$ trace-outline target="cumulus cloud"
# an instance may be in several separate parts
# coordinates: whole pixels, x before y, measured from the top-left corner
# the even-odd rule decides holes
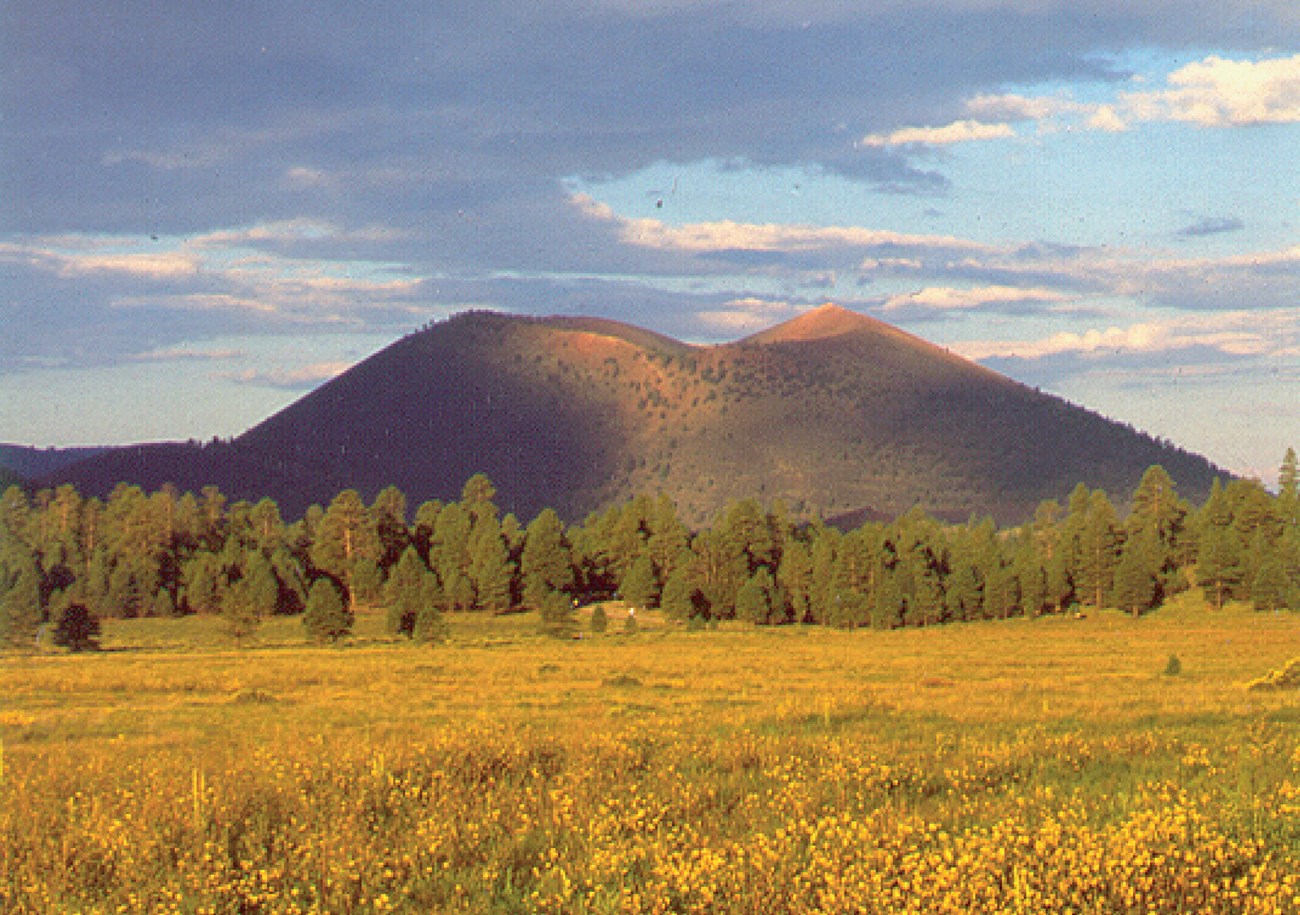
[[[1214,56],[1187,65],[1170,74],[1167,81],[1169,88],[1161,91],[1128,93],[1123,96],[1125,106],[1143,120],[1170,120],[1217,128],[1300,122],[1300,54],[1290,57],[1259,60],[1232,60]]]

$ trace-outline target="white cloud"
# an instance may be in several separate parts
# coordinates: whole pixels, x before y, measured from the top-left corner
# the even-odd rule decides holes
[[[953,236],[911,234],[856,226],[822,226],[769,223],[765,224],[745,223],[727,220],[671,226],[657,219],[622,217],[606,204],[583,194],[576,194],[570,199],[589,218],[617,225],[622,242],[644,247],[698,253],[738,250],[773,252],[780,251],[808,251],[820,249],[898,247],[968,251],[989,251],[989,246]]]
[[[748,297],[727,302],[723,308],[702,310],[696,315],[699,321],[712,330],[734,334],[759,330],[796,316],[802,309],[784,301]]]
[[[1237,311],[1217,314],[1188,316],[1158,321],[1136,323],[1126,327],[1112,326],[1102,329],[1090,329],[1081,333],[1061,332],[1036,340],[1004,341],[971,341],[952,345],[953,349],[970,359],[981,360],[995,358],[1034,360],[1069,354],[1096,356],[1111,354],[1156,354],[1196,348],[1208,348],[1230,356],[1282,355],[1295,343],[1300,309],[1282,309],[1267,313]]]
[[[988,306],[1006,306],[1067,301],[1067,297],[1060,292],[1042,287],[1020,287],[994,285],[973,288],[929,287],[910,293],[889,297],[884,306],[885,312],[909,311],[913,310],[939,312],[953,310],[971,310]]]
[[[871,134],[859,141],[862,147],[877,148],[914,145],[942,146],[975,141],[1015,137],[1015,130],[1008,123],[989,123],[973,120],[962,120],[938,127],[904,127],[886,134]]]
[[[246,384],[296,390],[313,388],[336,377],[349,369],[355,363],[334,361],[313,363],[293,369],[279,368],[264,370],[251,369],[238,372],[222,373],[215,377]]]
[[[1213,56],[1185,66],[1170,74],[1167,81],[1170,88],[1163,91],[1125,94],[1122,99],[1126,107],[1144,120],[1171,120],[1191,123],[1204,127],[1229,127],[1300,122],[1300,54],[1291,57],[1252,61],[1235,61]]]

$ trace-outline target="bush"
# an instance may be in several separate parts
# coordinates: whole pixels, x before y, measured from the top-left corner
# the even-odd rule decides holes
[[[98,639],[101,631],[100,620],[81,603],[72,603],[63,610],[54,629],[53,636],[54,644],[76,652],[99,649]]]
[[[603,605],[597,605],[591,615],[589,627],[591,632],[598,634],[606,632],[608,625],[608,616]]]
[[[1265,676],[1250,682],[1246,687],[1253,691],[1267,691],[1300,690],[1300,657],[1292,660],[1281,670],[1272,671]]]
[[[1163,672],[1164,676],[1170,677],[1179,676],[1182,672],[1182,665],[1180,660],[1176,654],[1170,654]]]

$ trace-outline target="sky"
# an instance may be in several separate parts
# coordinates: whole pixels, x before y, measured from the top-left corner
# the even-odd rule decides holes
[[[697,343],[729,341],[829,301],[880,318],[1017,379],[1204,454],[1228,471],[1272,481],[1286,447],[1300,445],[1300,7],[1292,0],[879,0],[870,4],[816,0],[587,0],[245,3],[0,1],[0,441],[53,446],[234,436],[405,333],[469,308],[614,317]]]

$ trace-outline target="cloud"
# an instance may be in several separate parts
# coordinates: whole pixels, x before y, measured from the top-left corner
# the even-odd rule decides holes
[[[1300,54],[1290,57],[1259,60],[1232,60],[1211,56],[1183,67],[1170,74],[1167,81],[1170,88],[1162,91],[1126,93],[1123,98],[1126,107],[1145,120],[1168,120],[1188,122],[1203,127],[1223,128],[1300,122]]]
[[[911,127],[901,128],[885,134],[869,134],[859,142],[863,147],[876,148],[902,146],[944,146],[974,141],[1006,138],[1016,136],[1013,129],[1008,123],[987,123],[971,120],[961,120],[939,127]]]
[[[760,224],[725,220],[672,226],[658,219],[622,217],[607,205],[586,195],[578,194],[572,197],[573,205],[590,219],[616,226],[620,238],[626,243],[642,247],[698,253],[710,253],[740,251],[782,251],[791,252],[836,249],[866,250],[873,249],[938,249],[956,251],[990,251],[987,245],[953,236],[915,234],[857,226],[822,226],[772,223]]]
[[[808,308],[785,301],[777,301],[750,297],[727,302],[724,307],[701,310],[698,314],[698,321],[709,329],[732,336],[755,332],[794,317]]]
[[[1060,332],[1038,339],[1012,341],[984,340],[954,344],[952,348],[968,358],[982,361],[993,359],[1032,361],[1073,354],[1094,357],[1130,354],[1154,355],[1193,349],[1208,349],[1227,356],[1246,357],[1284,354],[1300,337],[1300,309],[1285,309],[1266,313],[1239,311],[1202,316],[1188,316],[1077,332]]]
[[[1239,217],[1205,217],[1195,222],[1178,230],[1177,235],[1186,238],[1197,238],[1241,231],[1245,224]]]
[[[885,313],[907,313],[914,316],[928,314],[933,315],[951,311],[965,311],[990,308],[1003,311],[1020,312],[1031,306],[1067,301],[1067,296],[1058,291],[1040,287],[995,286],[973,288],[927,287],[913,292],[889,297],[882,306]]]
[[[347,362],[319,362],[291,369],[281,368],[266,370],[257,370],[251,369],[237,372],[221,373],[216,377],[248,385],[298,391],[312,389],[336,377],[349,369],[354,364]]]
[[[245,358],[248,354],[243,350],[230,348],[213,350],[189,347],[171,347],[135,354],[127,357],[127,361],[142,363],[201,362],[225,362]]]

